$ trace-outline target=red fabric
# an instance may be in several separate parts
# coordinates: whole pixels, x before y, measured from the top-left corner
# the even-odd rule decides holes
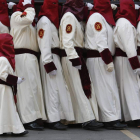
[[[133,70],[140,68],[140,64],[137,56],[134,57],[130,58],[129,57],[129,61]]]
[[[74,59],[70,59],[71,63],[72,61],[72,66],[75,66],[73,67],[77,66],[82,65],[81,59],[80,58],[76,58]]]
[[[59,9],[58,0],[44,0],[43,6],[42,6],[38,16],[40,19],[41,16],[45,16],[49,18],[54,25],[55,25],[58,30],[59,26]]]
[[[117,14],[115,16],[115,20],[119,19],[120,18],[125,18],[130,21],[132,25],[136,27],[137,24],[136,17],[135,5],[133,0],[120,0],[120,8],[118,8]]]
[[[94,0],[93,2],[94,6],[90,13],[90,17],[93,13],[99,13],[105,18],[108,23],[114,26],[115,26],[115,22],[113,16],[113,12],[111,7],[110,0]]]
[[[0,57],[2,57],[2,56],[7,58],[13,69],[14,71],[15,69],[15,53],[14,49],[13,40],[12,36],[10,34],[4,33],[6,34],[0,34]]]
[[[73,13],[79,22],[84,20],[84,10],[85,4],[84,6],[83,0],[67,0],[63,7],[62,13],[62,17],[66,12],[70,12]]]
[[[18,77],[13,75],[11,75],[9,74],[6,80],[7,83],[13,86],[13,85],[16,86],[17,85]]]
[[[107,64],[108,65],[109,64],[114,61],[113,60],[113,59],[111,54],[109,50],[110,49],[105,49],[105,50],[100,53],[100,54],[102,58],[106,65]]]
[[[45,65],[44,65],[46,72],[49,73],[54,70],[58,70],[57,69],[54,63],[52,62],[49,63]]]
[[[119,48],[116,48],[115,55],[116,56],[127,57],[127,54]]]
[[[0,20],[2,23],[3,24],[8,27],[10,27],[10,22],[8,14],[8,8],[7,1],[5,0],[0,0]]]

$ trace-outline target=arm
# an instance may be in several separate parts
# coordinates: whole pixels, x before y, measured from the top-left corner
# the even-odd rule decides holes
[[[63,34],[62,39],[63,45],[66,52],[68,58],[72,63],[73,66],[77,66],[81,65],[81,61],[74,47],[74,43],[73,40],[75,36],[76,29],[76,25],[74,17],[73,17],[70,15],[66,17],[62,23],[62,36]]]
[[[49,73],[55,70],[56,70],[55,64],[53,63],[53,59],[51,50],[52,40],[51,24],[50,22],[46,17],[42,17],[38,23],[37,26],[37,35],[38,33],[37,37],[39,46],[41,53],[42,62],[44,66],[47,73]]]

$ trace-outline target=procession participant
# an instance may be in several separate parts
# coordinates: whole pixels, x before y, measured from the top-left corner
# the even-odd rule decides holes
[[[90,13],[90,16],[87,23],[86,27],[85,36],[85,46],[87,50],[87,66],[93,83],[98,104],[99,105],[100,115],[99,117],[101,122],[103,122],[105,127],[111,129],[122,129],[126,127],[126,125],[121,124],[118,120],[122,119],[121,118],[121,110],[119,96],[116,79],[115,74],[114,66],[112,56],[114,55],[115,49],[115,45],[113,39],[113,28],[112,28],[115,24],[113,17],[112,7],[114,10],[118,7],[110,4],[110,0],[94,0],[94,6]]]
[[[0,135],[3,135],[10,132],[15,136],[22,136],[27,134],[28,132],[27,130],[26,132],[21,122],[18,114],[16,110],[16,107],[14,101],[12,88],[18,84],[22,83],[23,81],[23,79],[19,77],[17,77],[13,75],[15,68],[15,54],[14,49],[13,40],[12,36],[7,33],[3,33],[5,34],[0,34]],[[13,91],[15,91],[14,94],[16,94],[16,89]]]
[[[16,12],[13,13],[11,17],[11,30],[10,32],[13,37],[14,44],[16,56],[15,55],[16,65],[16,71],[15,69],[16,74],[20,76],[24,76],[26,80],[23,84],[18,86],[17,105],[20,117],[26,129],[41,130],[43,130],[43,127],[38,125],[36,121],[38,119],[46,120],[45,110],[44,105],[42,89],[40,74],[38,62],[38,58],[37,60],[39,49],[36,36],[36,30],[32,25],[35,15],[35,10],[33,7],[33,0],[31,5],[31,0],[20,0],[17,6]]]
[[[10,27],[10,22],[8,14],[8,8],[6,0],[1,0],[0,3],[0,34],[5,33],[9,33],[9,31],[8,27]]]
[[[140,64],[137,55],[137,37],[136,26],[137,24],[136,19],[135,6],[133,0],[120,0],[120,7],[115,17],[116,21],[116,25],[114,29],[114,39],[116,46],[115,62],[116,76],[120,93],[120,96],[122,108],[122,120],[127,121],[125,122],[129,121],[140,120],[140,107],[139,109],[140,103],[140,97],[139,99],[140,93],[140,87],[139,83],[140,81],[139,77],[140,71]],[[140,122],[139,125],[140,127]]]
[[[59,130],[64,130],[68,127],[64,125],[59,121],[64,120],[65,120],[70,122],[75,120],[74,117],[73,109],[69,91],[67,87],[66,83],[64,80],[63,72],[60,61],[60,55],[58,31],[59,25],[58,0],[44,0],[44,2],[39,13],[39,20],[37,26],[37,35],[39,47],[41,52],[41,57],[40,62],[42,81],[45,99],[46,110],[48,118],[49,128]]]
[[[60,46],[62,50],[61,54],[62,56],[62,65],[64,73],[65,78],[69,88],[73,105],[75,118],[75,123],[82,123],[82,127],[85,129],[90,129],[92,130],[96,128],[102,127],[103,125],[102,123],[98,123],[95,119],[95,117],[98,121],[98,108],[94,91],[92,83],[91,83],[88,71],[86,65],[82,56],[82,53],[84,45],[84,29],[83,24],[84,12],[83,14],[84,9],[84,5],[83,0],[67,0],[63,7],[62,13],[62,17],[59,30],[60,40]]]

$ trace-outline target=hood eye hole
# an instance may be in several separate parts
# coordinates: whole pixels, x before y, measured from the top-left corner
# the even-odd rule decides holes
[[[53,4],[58,4],[55,2],[53,2]]]
[[[130,5],[132,7],[133,7],[131,3]]]

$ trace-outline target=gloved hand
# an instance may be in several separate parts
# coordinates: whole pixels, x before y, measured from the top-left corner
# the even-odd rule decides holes
[[[135,5],[135,10],[136,10],[140,9],[140,6],[136,4]]]
[[[88,8],[88,10],[91,10],[92,9],[94,5],[93,5],[90,3],[86,3],[86,5]]]
[[[107,70],[108,72],[112,72],[114,69],[114,65],[112,61],[111,63],[107,65]]]
[[[26,80],[22,77],[23,78],[18,77],[17,85],[18,84],[20,84],[24,81]]]
[[[134,73],[138,74],[139,76],[140,74],[140,68],[139,68],[135,70],[134,69]]]
[[[25,6],[27,4],[31,4],[31,0],[24,0],[24,2],[22,2],[23,6]]]
[[[117,9],[117,5],[113,4],[111,4],[111,6],[112,10],[116,10]]]
[[[15,4],[16,6],[16,4],[12,2],[8,2],[10,3],[7,3],[9,9],[12,9]]]
[[[50,72],[49,75],[54,76],[56,76],[57,72],[57,70],[54,70]]]
[[[81,65],[77,66],[74,67],[77,68],[79,70],[81,70]]]

